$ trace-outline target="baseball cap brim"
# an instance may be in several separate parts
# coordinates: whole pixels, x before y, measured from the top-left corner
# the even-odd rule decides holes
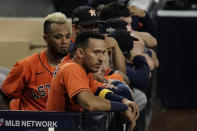
[[[88,25],[86,26],[91,25],[98,24],[104,22],[98,19],[93,19],[88,21],[82,22],[77,23],[80,25]]]

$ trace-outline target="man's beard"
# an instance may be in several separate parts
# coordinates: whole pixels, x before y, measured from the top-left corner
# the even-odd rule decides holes
[[[52,47],[50,47],[50,51],[53,55],[57,57],[62,58],[68,54],[68,51],[62,52],[58,52],[56,48]]]

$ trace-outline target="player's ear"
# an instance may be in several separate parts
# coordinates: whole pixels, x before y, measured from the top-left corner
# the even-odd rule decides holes
[[[83,49],[81,48],[77,48],[76,53],[77,57],[79,58],[83,58]]]
[[[48,35],[44,34],[43,37],[43,39],[46,43],[48,40]]]

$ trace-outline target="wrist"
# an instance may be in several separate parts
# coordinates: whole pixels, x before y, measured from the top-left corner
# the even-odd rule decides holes
[[[122,103],[122,102],[124,98],[122,96],[109,92],[111,93],[107,93],[105,98],[109,100],[116,101]]]
[[[122,102],[123,104],[127,102],[125,101],[128,101],[128,99],[124,98],[123,97]]]
[[[123,112],[127,110],[128,110],[128,106],[122,103],[113,101],[110,101],[111,107],[111,111],[123,111]]]
[[[139,17],[142,18],[144,18],[146,15],[145,11],[141,12],[143,13],[140,13]]]

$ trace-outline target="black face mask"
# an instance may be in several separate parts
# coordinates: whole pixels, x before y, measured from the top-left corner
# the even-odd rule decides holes
[[[129,51],[123,51],[123,54],[126,59],[130,59],[131,55]]]

